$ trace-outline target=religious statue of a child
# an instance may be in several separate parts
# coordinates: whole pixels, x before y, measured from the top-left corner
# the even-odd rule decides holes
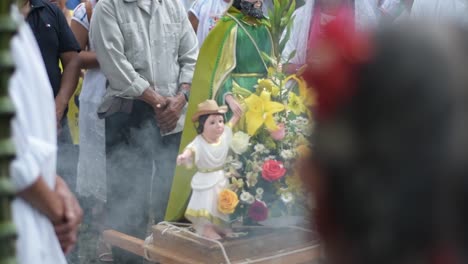
[[[191,166],[195,164],[197,171],[193,177],[191,182],[192,194],[187,208],[185,213],[185,217],[192,222],[197,234],[210,239],[221,239],[221,236],[230,232],[229,225],[229,217],[218,210],[218,197],[221,191],[227,188],[229,183],[227,178],[225,177],[224,168],[232,137],[232,128],[238,121],[240,116],[234,115],[225,126],[225,114],[228,110],[227,106],[220,106],[213,100],[206,100],[198,105],[197,112],[192,116],[192,120],[196,125],[198,135],[194,139],[177,158],[177,164],[182,165]]]

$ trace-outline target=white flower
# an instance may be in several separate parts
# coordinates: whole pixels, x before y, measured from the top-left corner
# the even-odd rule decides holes
[[[261,172],[262,171],[262,167],[259,165],[257,161],[256,161],[252,163],[252,172],[257,173]]]
[[[262,201],[262,195],[260,194],[256,194],[255,197],[255,199],[260,201],[261,199]]]
[[[225,176],[228,178],[234,177],[238,177],[240,176],[236,169],[232,167],[230,167],[230,169],[229,167],[225,173]]]
[[[228,155],[226,159],[226,163],[229,163],[233,161],[234,159],[235,158],[231,155]]]
[[[243,191],[240,196],[240,200],[243,202],[244,202],[248,204],[252,204],[255,200],[254,196],[248,192]]]
[[[245,202],[248,204],[252,204],[256,201],[255,200],[254,196],[250,195],[249,199]]]
[[[252,187],[256,185],[258,181],[257,178],[258,178],[258,174],[253,172],[248,172],[246,175],[247,182],[247,186],[250,187]]]
[[[286,192],[281,194],[281,200],[286,204],[291,203],[294,199],[294,197],[292,193],[290,192]]]
[[[289,149],[285,149],[281,151],[280,156],[285,160],[289,160],[294,158],[295,156],[295,155],[294,151],[293,151]]]
[[[239,197],[241,201],[246,202],[251,194],[247,192],[243,191],[240,196],[241,197]]]
[[[231,164],[233,167],[234,168],[237,170],[238,170],[242,169],[243,165],[242,162],[238,161],[232,161]]]
[[[256,190],[256,194],[262,195],[264,193],[264,189],[262,188],[257,188]]]
[[[266,147],[262,144],[256,144],[254,148],[255,152],[257,152],[261,153],[265,151],[266,149]]]
[[[250,137],[249,135],[241,131],[237,131],[233,136],[231,144],[231,149],[237,154],[243,154],[248,149]]]

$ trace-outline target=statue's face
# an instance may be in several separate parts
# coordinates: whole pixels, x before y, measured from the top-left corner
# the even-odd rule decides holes
[[[262,8],[263,4],[263,0],[240,0],[240,9],[244,14],[257,18],[263,18],[263,13]]]
[[[209,115],[207,119],[204,124],[202,135],[206,138],[211,139],[219,139],[222,134],[223,134],[224,130],[224,119],[222,115]]]

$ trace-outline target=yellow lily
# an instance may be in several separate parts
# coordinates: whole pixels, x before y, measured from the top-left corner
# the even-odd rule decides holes
[[[285,79],[285,83],[286,83],[290,80],[296,81],[298,85],[300,98],[302,99],[305,106],[314,106],[316,103],[316,96],[312,89],[308,88],[306,83],[303,79],[298,77],[294,74],[291,75],[290,75]]]
[[[260,94],[261,94],[262,91],[265,91],[270,92],[272,96],[278,96],[280,92],[280,88],[270,79],[259,79],[257,83],[257,93]]]
[[[298,115],[305,111],[305,107],[301,99],[295,93],[291,92],[289,93],[288,108],[288,109],[294,113],[296,115]]]
[[[264,123],[268,130],[274,131],[278,129],[273,117],[273,114],[283,111],[285,108],[283,104],[277,102],[271,101],[271,93],[264,91],[258,96],[255,94],[250,95],[249,97],[244,100],[249,110],[246,112],[247,132],[252,137]]]

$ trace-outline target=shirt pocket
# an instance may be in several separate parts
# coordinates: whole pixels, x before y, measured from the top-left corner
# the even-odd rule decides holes
[[[144,38],[143,33],[141,27],[138,23],[134,22],[127,23],[121,24],[121,28],[124,39],[124,53],[127,58],[132,65],[137,68],[141,61],[141,57],[144,50]]]
[[[180,40],[181,32],[181,24],[179,23],[164,23],[163,26],[163,36],[165,44],[165,49],[170,52],[174,55],[178,55],[179,44]]]

